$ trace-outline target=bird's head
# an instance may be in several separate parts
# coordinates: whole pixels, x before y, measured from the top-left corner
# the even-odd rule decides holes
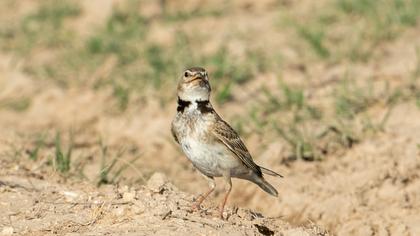
[[[177,94],[179,98],[185,101],[208,101],[210,96],[211,89],[207,72],[203,68],[199,67],[193,67],[185,70],[180,81],[179,81]]]

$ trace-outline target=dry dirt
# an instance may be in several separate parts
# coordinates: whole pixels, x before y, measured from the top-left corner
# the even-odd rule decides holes
[[[0,107],[0,235],[106,235],[281,235],[420,235],[420,109],[411,101],[399,103],[393,109],[383,132],[368,137],[342,154],[329,156],[324,160],[316,162],[297,161],[284,164],[284,141],[277,139],[266,141],[264,135],[252,134],[245,140],[257,163],[284,174],[284,179],[267,178],[279,190],[279,198],[272,198],[250,183],[235,180],[233,192],[228,203],[228,221],[221,221],[213,216],[222,187],[205,203],[203,212],[188,213],[189,206],[195,195],[205,190],[208,184],[192,167],[173,142],[169,131],[170,123],[175,111],[175,95],[172,103],[164,106],[152,99],[138,106],[131,106],[122,114],[116,114],[112,91],[86,88],[63,88],[47,81],[34,79],[23,71],[20,61],[12,55],[0,54],[0,101],[14,101],[26,96],[31,99],[30,107],[23,112]],[[403,33],[399,39],[383,47],[383,55],[365,65],[354,65],[356,76],[397,84],[413,70],[416,61],[415,48],[420,44],[418,27]],[[85,163],[84,178],[62,176],[46,164],[52,155],[53,144],[41,152],[37,161],[29,160],[27,150],[33,150],[36,135],[54,136],[56,131],[69,132],[74,132],[76,147],[74,154],[76,163]],[[206,24],[225,32],[239,24],[245,32],[253,32],[261,38],[260,44],[281,45],[284,39],[270,35],[259,25],[276,17],[271,14],[261,14],[274,1],[264,1],[259,5],[233,1],[243,8],[256,10],[260,20],[255,22],[242,12],[232,14],[233,23],[227,24],[228,20],[204,19]],[[120,148],[130,150],[123,155],[126,160],[140,154],[138,166],[127,168],[120,184],[95,186],[100,165],[100,150],[97,140],[101,140],[117,154]],[[309,73],[315,78],[314,85],[322,84],[322,88],[311,91],[315,97],[321,97],[329,88],[327,84],[349,65],[328,66],[315,61],[307,65],[304,73],[291,66],[285,66],[283,77],[292,83],[302,82]],[[242,112],[252,101],[252,92],[259,86],[271,86],[276,83],[274,76],[268,72],[240,88],[235,87],[233,92],[238,92],[233,101],[216,109],[228,122],[233,118],[232,111]],[[96,25],[107,16],[92,3],[82,5],[85,9],[82,17],[75,25],[82,35],[90,33],[87,23]],[[150,35],[151,40],[158,38],[165,43],[172,30],[157,26],[156,35]],[[290,52],[290,48],[285,47],[286,59],[291,65],[299,62],[299,56]],[[210,51],[224,40],[216,37],[204,47]],[[378,106],[372,113],[380,118],[385,114],[386,108]],[[272,43],[270,38],[279,39]],[[108,8],[113,1],[107,1]],[[242,50],[238,47],[231,50]]]
[[[230,211],[228,222],[212,216],[212,208],[201,212],[189,213],[192,196],[181,192],[168,182],[163,174],[157,173],[150,178],[146,186],[140,186],[136,188],[123,187],[109,185],[99,189],[81,182],[65,183],[54,177],[37,174],[17,166],[10,166],[2,160],[2,167],[8,167],[11,171],[2,171],[0,176],[0,201],[2,210],[0,216],[2,231],[2,235],[141,235],[260,235],[328,235],[315,225],[309,225],[305,227],[292,227],[281,219],[265,218],[260,214],[247,210],[235,208]]]

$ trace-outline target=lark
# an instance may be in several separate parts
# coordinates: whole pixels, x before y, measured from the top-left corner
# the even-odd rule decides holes
[[[247,180],[256,184],[265,191],[270,194],[277,197],[278,193],[276,189],[264,179],[263,174],[280,177],[283,177],[280,174],[258,165],[254,162],[250,154],[237,132],[217,114],[209,100],[211,91],[208,74],[203,68],[197,67],[193,67],[185,71],[177,87],[178,103],[177,112],[172,124],[171,131],[175,140],[180,146],[185,155],[200,172],[208,179],[210,188],[207,192],[201,195],[194,203],[192,207],[195,210],[200,209],[201,204],[214,190],[216,186],[214,179],[216,177],[220,177],[227,183],[227,189],[219,207],[219,216],[223,219],[224,208],[232,188],[232,183],[231,178],[237,178]]]

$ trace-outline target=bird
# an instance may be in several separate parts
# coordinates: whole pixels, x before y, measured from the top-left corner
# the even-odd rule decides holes
[[[284,177],[273,171],[258,165],[254,162],[252,157],[245,145],[236,131],[216,113],[210,101],[211,88],[207,71],[203,68],[199,67],[193,67],[185,70],[179,81],[177,88],[177,112],[171,124],[171,132],[173,137],[191,163],[209,182],[209,190],[197,198],[192,206],[192,210],[198,210],[203,201],[213,192],[216,186],[214,178],[221,177],[227,185],[224,196],[219,206],[219,217],[223,219],[224,208],[232,188],[232,183],[231,178],[237,178],[247,180],[253,182],[266,192],[273,196],[277,197],[279,192],[269,183],[264,178],[263,174],[280,177]]]

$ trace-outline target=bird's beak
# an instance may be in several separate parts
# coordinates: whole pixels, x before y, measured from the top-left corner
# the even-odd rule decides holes
[[[188,83],[198,80],[204,80],[205,78],[205,76],[201,73],[197,73],[196,75],[186,82]]]

